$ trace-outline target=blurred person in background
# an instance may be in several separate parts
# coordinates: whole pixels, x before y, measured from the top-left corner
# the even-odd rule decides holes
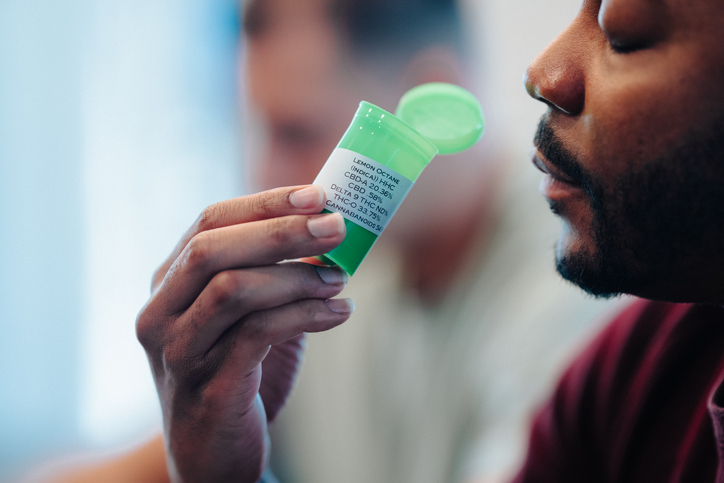
[[[506,147],[501,144],[495,111],[491,111],[489,131],[477,147],[455,156],[439,156],[427,167],[383,235],[344,291],[357,303],[352,323],[308,339],[308,353],[292,400],[273,426],[273,467],[282,480],[304,483],[361,482],[452,482],[505,474],[523,455],[526,416],[547,388],[574,339],[604,307],[555,277],[547,253],[549,247],[538,241],[552,221],[535,189],[510,179]],[[484,108],[490,95],[471,71],[477,62],[464,28],[462,8],[453,0],[251,0],[245,3],[244,22],[245,70],[253,136],[249,136],[254,190],[311,183],[349,124],[361,99],[393,111],[404,91],[424,82],[448,82],[461,85],[480,95]]]

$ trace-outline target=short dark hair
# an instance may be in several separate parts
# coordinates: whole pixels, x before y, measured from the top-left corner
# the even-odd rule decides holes
[[[334,0],[335,8],[343,34],[348,36],[351,47],[358,53],[368,52],[393,56],[409,55],[429,45],[443,44],[456,50],[461,48],[463,43],[460,14],[456,0]]]
[[[339,30],[340,37],[347,40],[350,48],[356,56],[379,56],[397,58],[405,58],[430,45],[444,45],[457,51],[464,47],[459,8],[456,0],[331,0],[329,13],[330,17]],[[265,0],[248,0],[243,15],[243,29],[246,35],[252,37],[262,32],[266,24]]]

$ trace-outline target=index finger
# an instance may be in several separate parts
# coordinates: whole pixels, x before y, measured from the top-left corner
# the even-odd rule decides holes
[[[249,195],[226,200],[209,206],[200,215],[183,236],[170,255],[153,276],[152,285],[153,290],[161,282],[168,270],[193,237],[202,232],[226,226],[256,221],[293,214],[312,214],[321,212],[324,206],[325,195],[322,187],[313,185],[298,186],[277,188]]]

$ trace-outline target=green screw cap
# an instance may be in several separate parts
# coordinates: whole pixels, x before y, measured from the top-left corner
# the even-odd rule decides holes
[[[484,126],[484,118],[482,109],[477,99],[469,92],[461,87],[446,83],[428,83],[413,88],[403,95],[394,114],[419,132],[437,147],[440,154],[453,154],[464,150],[475,144],[483,134]]]

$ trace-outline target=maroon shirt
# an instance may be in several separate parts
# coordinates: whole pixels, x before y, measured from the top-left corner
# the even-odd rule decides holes
[[[724,483],[724,390],[721,386],[724,373],[724,308],[711,306],[661,303],[640,300],[634,303],[600,333],[564,374],[553,396],[536,416],[531,433],[528,455],[515,483],[551,482],[565,483],[632,482],[662,483],[691,482]]]

